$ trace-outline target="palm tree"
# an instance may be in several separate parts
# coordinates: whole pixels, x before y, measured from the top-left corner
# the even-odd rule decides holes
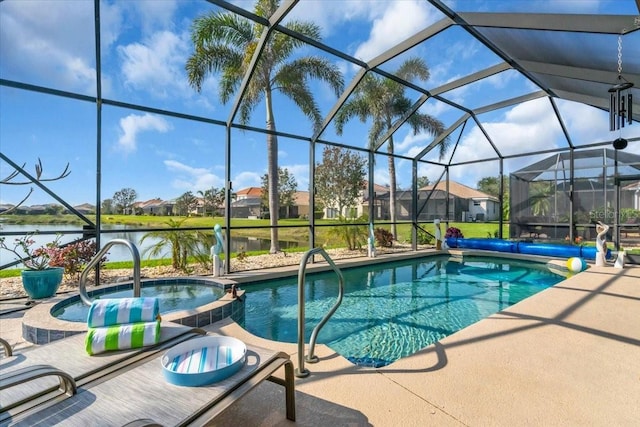
[[[548,214],[550,210],[550,197],[553,193],[553,190],[547,182],[535,182],[531,184],[529,198],[531,205],[531,211],[534,216],[544,216]]]
[[[210,213],[212,217],[216,216],[219,206],[223,204],[225,200],[225,193],[224,188],[218,189],[214,187],[203,191],[199,189],[198,193],[203,201],[203,215],[205,216]]]
[[[171,251],[172,267],[177,270],[187,271],[188,267],[188,256],[195,255],[198,259],[203,245],[207,248],[211,246],[211,236],[199,231],[194,232],[179,230],[186,219],[180,219],[176,220],[170,219],[164,223],[170,227],[170,230],[165,230],[151,231],[144,234],[141,240],[141,243],[150,238],[157,239],[157,242],[151,246],[145,251],[151,257],[157,257],[163,255],[165,249],[170,245]]]
[[[338,135],[342,134],[344,124],[352,118],[357,117],[363,122],[370,118],[373,122],[369,132],[369,147],[374,148],[380,137],[388,132],[394,124],[411,110],[412,102],[405,94],[405,87],[399,83],[369,72],[365,76],[349,99],[338,112],[335,118],[335,124]],[[390,212],[392,224],[391,232],[396,238],[396,181],[393,134],[387,140],[388,163],[390,186]],[[405,80],[410,81],[417,78],[424,81],[428,79],[430,74],[426,64],[421,58],[410,58],[403,62],[394,74]],[[407,120],[415,135],[424,130],[434,136],[443,132],[444,126],[439,120],[427,114],[415,111]],[[440,158],[442,159],[448,148],[448,140],[444,139],[440,145]]]
[[[293,101],[312,122],[316,131],[322,125],[322,117],[309,86],[309,78],[315,78],[327,82],[338,96],[343,90],[343,78],[337,67],[324,58],[316,56],[307,56],[289,60],[295,49],[304,46],[304,42],[274,31],[265,45],[239,106],[241,124],[248,124],[252,112],[261,101],[265,101],[266,111],[267,148],[269,204],[271,227],[271,254],[279,251],[277,226],[279,210],[278,197],[278,140],[275,134],[276,126],[272,103],[274,91],[279,91]],[[206,76],[210,73],[220,73],[219,96],[223,103],[227,103],[240,86],[265,28],[245,18],[229,12],[214,12],[195,19],[192,26],[192,37],[194,52],[187,61],[186,68],[190,85],[200,92]],[[311,22],[289,21],[286,27],[314,40],[320,41],[320,28]],[[258,0],[255,5],[255,14],[268,18],[279,8],[280,0]]]

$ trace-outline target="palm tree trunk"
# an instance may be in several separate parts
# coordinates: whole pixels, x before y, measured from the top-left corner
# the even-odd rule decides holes
[[[270,216],[271,236],[270,253],[273,254],[279,252],[278,233],[277,227],[279,212],[278,177],[278,143],[276,134],[268,133],[267,138],[268,182],[268,199]],[[276,127],[273,115],[272,94],[270,89],[266,89],[265,93],[266,111],[266,127],[268,131],[275,131]]]
[[[395,159],[393,156],[394,150],[394,146],[393,136],[391,136],[388,141],[388,164],[390,187],[390,219],[392,223],[391,228],[391,234],[393,235],[393,239],[396,240],[397,238],[397,231],[395,222],[396,220],[396,182]]]

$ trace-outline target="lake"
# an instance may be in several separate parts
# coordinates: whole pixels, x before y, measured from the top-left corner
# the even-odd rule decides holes
[[[138,248],[142,259],[148,259],[147,250],[161,240],[157,238],[148,238],[141,244],[141,240],[147,232],[142,232],[123,225],[102,225],[101,241],[102,245],[113,239],[125,239],[134,243]],[[66,244],[83,236],[77,225],[25,225],[1,224],[0,235],[4,235],[8,232],[19,232],[28,233],[35,229],[42,233],[52,233],[56,231],[67,232],[77,232],[63,235],[59,241]],[[249,251],[270,250],[270,240],[245,237],[232,237],[230,244],[232,253],[241,250]],[[109,248],[108,261],[132,261],[129,249],[122,245],[117,245]],[[55,234],[42,234],[33,236],[36,243],[34,247],[43,245],[55,239]],[[4,250],[0,250],[0,267],[15,260],[14,255]],[[283,249],[294,248],[308,243],[281,241],[279,246]],[[165,252],[156,258],[171,258],[170,247],[166,247]],[[7,246],[12,247],[13,241],[17,236],[6,236]]]

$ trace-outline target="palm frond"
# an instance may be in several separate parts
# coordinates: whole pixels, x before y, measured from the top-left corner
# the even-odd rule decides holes
[[[255,32],[252,22],[240,16],[230,13],[223,13],[214,12],[200,17],[195,18],[191,27],[191,37],[195,48],[206,47],[210,45],[222,43],[242,48],[256,38]]]
[[[201,91],[203,82],[208,74],[224,70],[233,70],[236,75],[241,76],[242,54],[231,47],[220,44],[207,47],[198,48],[188,59],[185,67],[189,83],[193,87],[199,92]]]
[[[358,117],[363,124],[366,121],[370,114],[369,105],[366,98],[352,95],[353,99],[349,98],[342,106],[337,113],[334,119],[334,124],[337,134],[341,136],[345,124],[354,117]]]
[[[429,79],[430,73],[428,68],[425,62],[422,58],[416,57],[412,57],[403,62],[398,69],[395,74],[402,79],[410,81],[415,79],[419,79],[425,81]]]

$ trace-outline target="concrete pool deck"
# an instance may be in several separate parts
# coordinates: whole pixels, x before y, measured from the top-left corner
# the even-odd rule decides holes
[[[297,423],[287,422],[284,412],[284,395],[281,387],[267,382],[260,385],[215,420],[212,425],[282,426],[287,425],[316,426],[455,426],[578,425],[626,426],[637,425],[640,418],[640,267],[593,267],[486,319],[468,327],[413,355],[380,369],[361,368],[354,366],[325,346],[315,347],[321,363],[304,365],[312,372],[308,377],[296,380]],[[288,352],[297,367],[297,345],[273,342],[250,335],[230,320],[207,327],[251,343]],[[10,330],[8,320],[3,317],[0,324],[0,336]]]

